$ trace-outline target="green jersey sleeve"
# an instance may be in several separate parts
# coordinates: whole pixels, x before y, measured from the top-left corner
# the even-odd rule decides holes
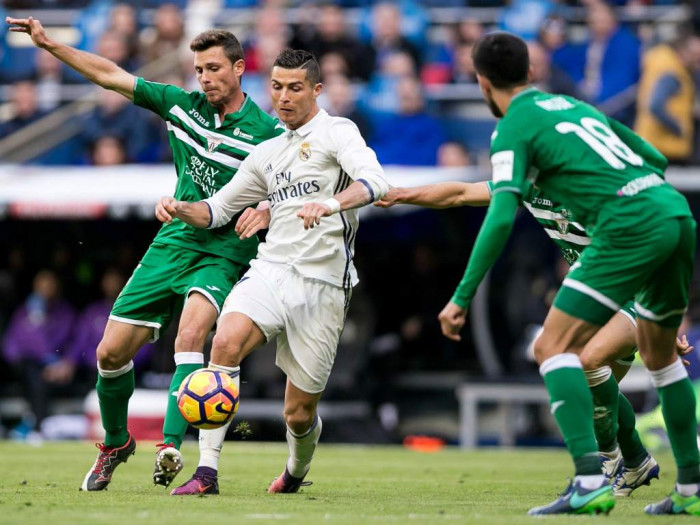
[[[635,133],[628,127],[611,117],[607,117],[608,122],[612,131],[626,144],[636,153],[640,155],[651,167],[659,172],[659,175],[663,175],[668,165],[668,161],[664,155],[650,143]]]
[[[528,177],[530,159],[528,142],[523,135],[522,130],[517,130],[502,119],[495,131],[491,146],[492,183],[491,190],[494,195],[502,191],[508,191],[520,194],[524,192],[523,188]]]
[[[148,81],[138,76],[134,90],[134,103],[137,105],[152,111],[165,120],[168,112],[175,102],[184,98],[188,98],[188,92],[177,86]]]

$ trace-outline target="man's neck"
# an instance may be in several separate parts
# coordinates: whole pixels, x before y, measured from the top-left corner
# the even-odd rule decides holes
[[[227,114],[232,114],[238,112],[241,108],[245,100],[245,96],[243,91],[239,90],[232,98],[221,105],[216,107],[217,112],[218,110],[219,117],[222,122]]]
[[[533,87],[530,83],[524,85],[515,87],[509,90],[505,91],[498,91],[494,93],[494,100],[505,117],[506,113],[511,104],[513,99],[520,93]]]

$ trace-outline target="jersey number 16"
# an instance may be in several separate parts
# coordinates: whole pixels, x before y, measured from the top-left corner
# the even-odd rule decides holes
[[[626,167],[623,161],[635,166],[641,166],[643,163],[643,159],[632,151],[612,130],[598,120],[588,117],[581,118],[581,125],[570,122],[561,122],[554,127],[561,134],[574,133],[590,147],[612,167],[620,170]]]

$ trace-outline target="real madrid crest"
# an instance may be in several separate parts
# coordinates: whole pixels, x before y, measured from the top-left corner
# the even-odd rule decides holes
[[[308,161],[311,156],[311,150],[310,143],[306,142],[301,143],[301,148],[299,154],[299,158],[303,161]]]

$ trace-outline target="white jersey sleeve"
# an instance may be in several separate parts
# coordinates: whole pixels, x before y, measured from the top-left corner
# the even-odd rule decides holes
[[[211,213],[211,222],[208,228],[218,228],[230,222],[233,216],[240,211],[249,206],[255,205],[262,200],[267,200],[267,187],[266,183],[257,167],[255,149],[251,154],[243,161],[234,177],[215,194],[204,201],[209,206]]]
[[[375,152],[367,146],[357,127],[352,121],[342,118],[336,118],[330,129],[329,137],[336,148],[336,157],[339,165],[354,181],[363,183],[367,188],[370,194],[372,202],[379,200],[387,193],[389,187],[382,168],[377,159]]]

